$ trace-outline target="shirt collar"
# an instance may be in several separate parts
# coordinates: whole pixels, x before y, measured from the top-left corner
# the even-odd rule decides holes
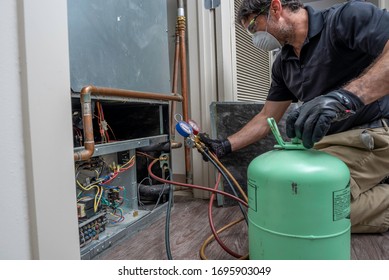
[[[314,10],[311,6],[305,6],[304,8],[307,10],[308,14],[308,35],[304,43],[304,45],[308,43],[311,38],[312,38],[321,32],[323,28],[324,24],[324,21],[323,12]],[[281,54],[282,59],[285,59],[291,55],[289,54],[294,54],[293,49],[293,47],[289,45],[285,45],[282,49]]]

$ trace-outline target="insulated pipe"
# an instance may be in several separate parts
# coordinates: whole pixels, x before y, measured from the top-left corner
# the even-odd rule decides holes
[[[178,0],[178,19],[177,17],[178,25],[178,29],[180,49],[179,53],[180,57],[181,69],[181,92],[183,99],[182,109],[183,113],[183,117],[184,121],[188,122],[188,94],[187,73],[187,69],[185,40],[185,36],[186,20],[184,12],[184,5],[183,0]],[[193,179],[191,168],[191,156],[189,147],[185,147],[185,157],[186,179],[186,183],[192,183]]]
[[[121,89],[111,88],[95,87],[91,85],[82,88],[80,95],[80,99],[81,103],[83,120],[84,139],[84,150],[79,151],[74,153],[74,160],[77,161],[86,160],[93,156],[95,143],[94,142],[93,127],[92,116],[91,95],[102,96],[110,96],[130,98],[135,98],[148,99],[168,101],[177,101],[182,102],[183,98],[179,95],[175,94],[168,95],[148,92],[133,91]]]

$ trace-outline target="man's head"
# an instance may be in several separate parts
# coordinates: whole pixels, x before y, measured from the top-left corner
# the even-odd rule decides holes
[[[243,1],[238,12],[237,19],[238,23],[253,37],[253,44],[259,48],[268,51],[279,48],[286,43],[288,43],[293,35],[293,22],[288,22],[289,18],[288,15],[291,13],[297,13],[304,5],[298,0],[243,0]]]
[[[267,14],[271,5],[271,1],[278,1],[276,0],[243,0],[238,12],[237,17],[237,22],[242,25],[242,21],[245,22],[253,15],[263,14]],[[303,7],[303,3],[299,0],[278,0],[284,9],[286,8],[293,12],[298,10]]]

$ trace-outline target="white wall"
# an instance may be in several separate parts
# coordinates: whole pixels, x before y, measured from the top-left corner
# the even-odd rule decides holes
[[[382,8],[389,9],[389,0],[378,0],[379,4],[379,7]]]
[[[0,176],[1,180],[0,195],[1,199],[0,208],[0,214],[2,225],[0,232],[0,259],[27,259],[31,258],[31,253],[29,235],[29,224],[25,170],[23,139],[23,134],[20,78],[18,74],[20,70],[18,56],[17,12],[16,5],[16,1],[8,0],[1,0],[0,5],[0,83],[1,100],[0,105],[1,133],[0,156]]]
[[[190,102],[189,106],[191,112],[190,117],[194,119],[200,126],[203,131],[210,134],[210,110],[209,106],[212,101],[218,100],[217,93],[216,44],[215,29],[215,10],[208,10],[204,8],[204,1],[187,1],[187,14],[188,62],[189,68],[188,75],[190,83],[189,84]],[[213,186],[214,182],[214,169],[211,164],[203,161],[200,153],[194,149],[192,150],[193,160],[193,182],[198,185],[207,186]],[[194,190],[195,197],[209,197],[209,192]]]
[[[2,121],[1,134],[1,179],[0,196],[3,200],[0,204],[0,216],[2,223],[0,234],[0,259],[80,259],[74,181],[73,152],[71,114],[66,0],[46,0],[24,1],[2,0],[0,6],[0,58],[0,79],[1,101],[0,116]]]
[[[0,233],[0,259],[79,259],[79,255],[75,197],[71,124],[70,85],[69,78],[66,0],[40,0],[28,1],[0,0],[0,90],[1,94],[0,111],[1,128],[0,161],[0,176],[1,180],[0,193],[0,218],[2,222]],[[214,33],[213,15],[211,11],[203,10],[203,1],[189,1],[188,31],[193,35],[189,39],[189,56],[191,84],[190,93],[193,97],[191,108],[194,118],[202,124],[204,130],[209,131],[209,103],[217,97],[215,81],[217,75],[215,69],[215,57],[212,49]],[[195,152],[195,180],[197,184],[208,183],[209,167],[202,162],[199,155]],[[381,7],[389,8],[389,0],[379,0]],[[210,72],[199,71],[203,69]]]

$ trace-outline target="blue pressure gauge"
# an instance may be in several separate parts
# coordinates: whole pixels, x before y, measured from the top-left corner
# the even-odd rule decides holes
[[[176,129],[179,134],[185,138],[192,134],[193,134],[193,130],[191,126],[187,123],[183,121],[178,121],[176,125]]]

